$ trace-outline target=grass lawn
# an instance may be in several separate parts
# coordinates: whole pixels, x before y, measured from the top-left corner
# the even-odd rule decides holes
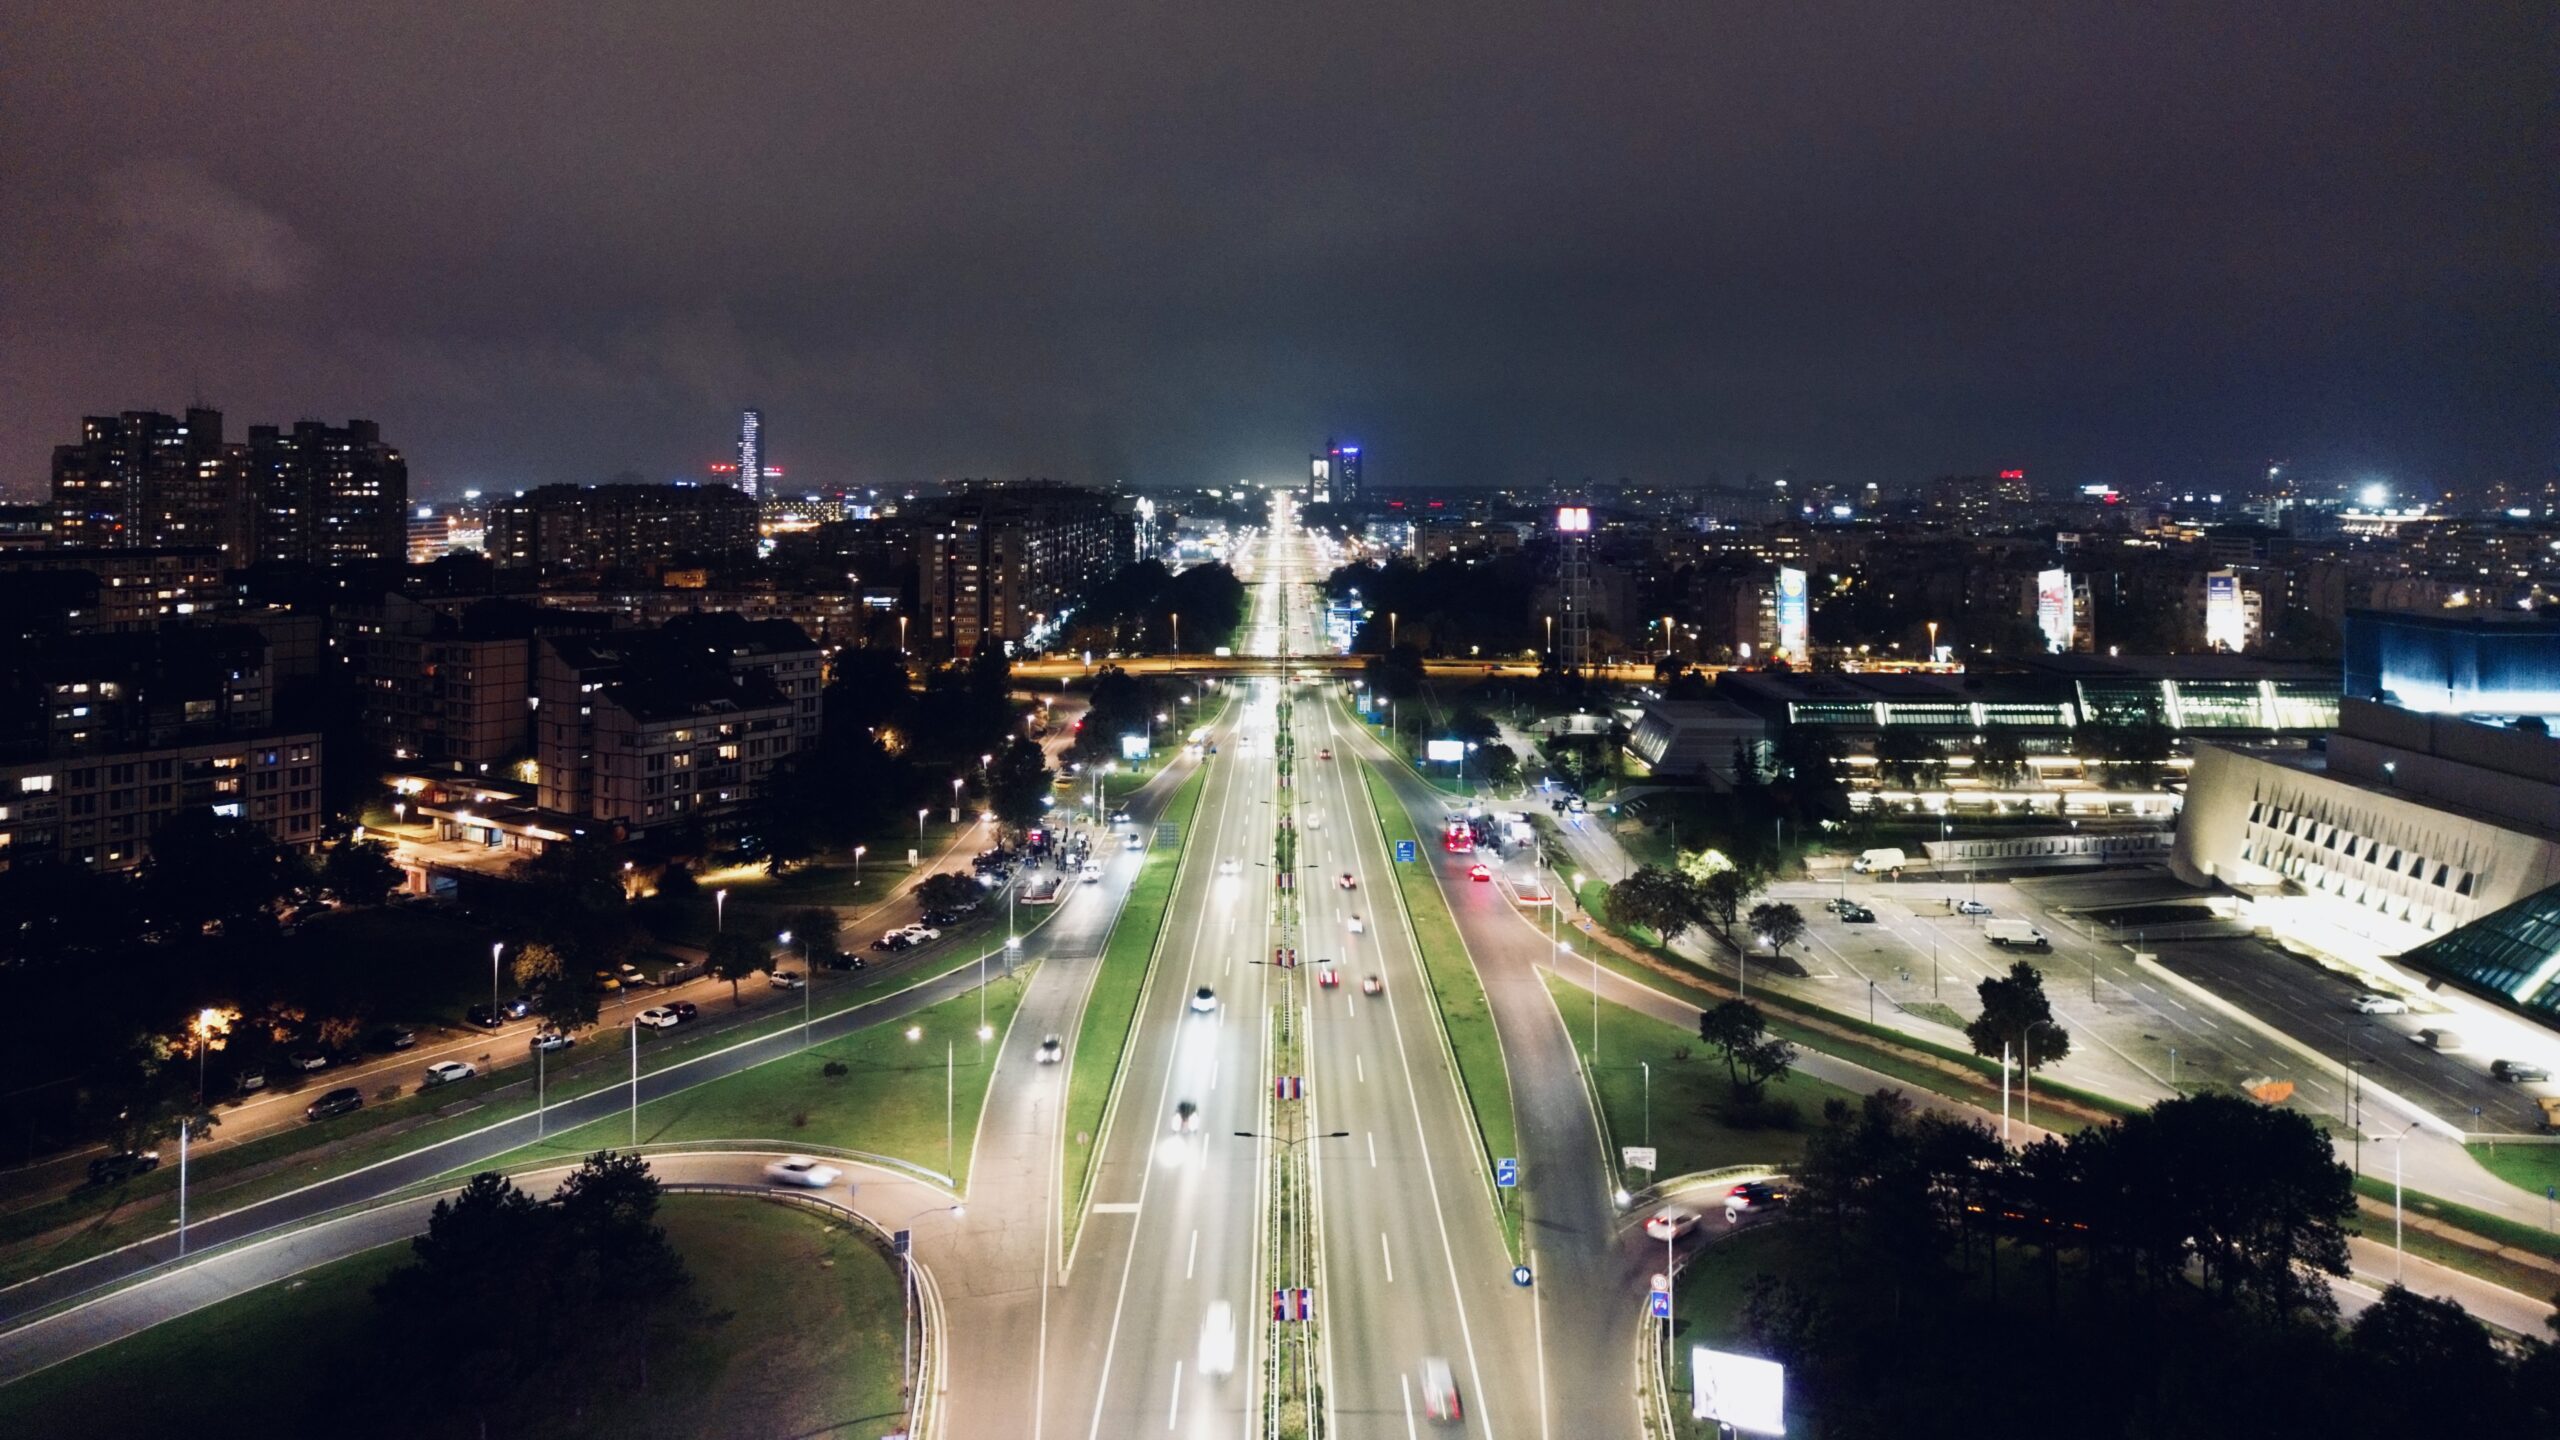
[[[1767,1088],[1766,1099],[1795,1106],[1795,1122],[1737,1126],[1725,1117],[1730,1094],[1721,1059],[1692,1033],[1626,1007],[1604,1000],[1600,1006],[1600,1064],[1593,1069],[1612,1148],[1647,1144],[1647,1077],[1640,1064],[1650,1064],[1650,1142],[1657,1149],[1659,1166],[1653,1177],[1630,1171],[1620,1177],[1633,1190],[1649,1180],[1736,1165],[1787,1166],[1801,1156],[1806,1136],[1829,1098],[1857,1102],[1854,1093],[1799,1073]],[[1587,991],[1543,972],[1542,977],[1561,1009],[1578,1051],[1589,1057],[1591,999]]]
[[[812,905],[856,909],[873,905],[923,870],[958,867],[987,842],[964,846],[948,866],[935,865],[958,831],[979,829],[975,815],[958,828],[939,819],[948,810],[936,810],[919,845],[912,825],[871,841],[857,871],[849,851],[833,852],[775,877],[759,866],[734,866],[703,875],[695,891],[678,895],[654,895],[635,903],[632,915],[662,943],[707,946],[722,918],[714,893],[727,890],[725,923],[753,927],[761,934],[779,931],[791,911]],[[920,867],[910,867],[905,859],[909,848],[918,850]]]
[[[1192,835],[1193,823],[1207,772],[1203,767],[1186,780],[1168,803],[1161,820],[1181,826],[1181,846],[1149,846],[1122,910],[1114,922],[1091,984],[1071,1053],[1064,1126],[1067,1242],[1071,1246],[1090,1182],[1104,1110],[1124,1057],[1151,959],[1167,917],[1176,870]]]
[[[1436,880],[1426,864],[1391,866],[1414,927],[1422,960],[1444,1028],[1456,1057],[1460,1083],[1474,1112],[1490,1166],[1492,1157],[1518,1154],[1515,1113],[1506,1066],[1485,992]],[[1390,854],[1398,841],[1411,841],[1427,856],[1437,845],[1423,843],[1405,810],[1372,763],[1363,760],[1361,770]],[[1508,1241],[1518,1250],[1517,1213],[1506,1205],[1501,1211]]]
[[[535,1103],[529,1070],[513,1068],[477,1080],[407,1095],[316,1124],[298,1125],[204,1155],[189,1168],[193,1210],[202,1216],[230,1210],[530,1111]],[[81,1189],[0,1217],[0,1284],[7,1284],[164,1231],[175,1213],[176,1167],[171,1163],[115,1190]],[[732,1029],[642,1033],[642,1072],[655,1073],[702,1054],[801,1024],[798,1007],[776,1007]],[[865,971],[856,977],[821,970],[814,997],[818,1014],[912,985],[975,961],[976,949],[939,953],[923,964]],[[589,1036],[566,1063],[555,1057],[548,1066],[548,1097],[554,1104],[625,1079],[620,1026]],[[313,1095],[328,1087],[325,1078],[304,1088]],[[1040,923],[1056,912],[1039,910]]]
[[[637,1135],[641,1145],[713,1139],[758,1139],[894,1156],[939,1172],[949,1172],[963,1192],[975,1130],[997,1057],[1009,1041],[1009,1025],[1029,979],[1027,968],[1010,979],[992,975],[984,996],[989,1039],[977,1039],[980,997],[974,992],[941,1002],[901,1022],[879,1025],[640,1106]],[[520,1167],[632,1143],[628,1115],[592,1122],[473,1169]],[[946,1154],[946,1077],[950,1080],[950,1151]],[[843,1063],[848,1074],[829,1077],[822,1070],[830,1061]]]
[[[2560,1144],[2509,1144],[2472,1144],[2467,1147],[2474,1158],[2500,1178],[2534,1195],[2544,1195],[2549,1187],[2560,1186]]]
[[[678,1195],[667,1198],[660,1215],[707,1308],[730,1316],[702,1340],[658,1361],[647,1393],[604,1386],[575,1423],[557,1409],[538,1433],[561,1436],[672,1437],[739,1432],[741,1416],[752,1416],[754,1433],[879,1437],[897,1426],[901,1285],[892,1264],[856,1232],[771,1202]],[[353,1433],[397,1437],[460,1437],[473,1433],[466,1419],[432,1413],[387,1379],[408,1372],[404,1337],[386,1332],[368,1292],[374,1283],[409,1257],[405,1244],[342,1260],[205,1309],[0,1389],[0,1435],[177,1434],[195,1437]]]

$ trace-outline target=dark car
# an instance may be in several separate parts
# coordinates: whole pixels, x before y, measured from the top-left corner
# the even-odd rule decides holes
[[[826,968],[840,971],[866,969],[867,961],[861,956],[851,952],[837,951],[831,953],[820,962]]]
[[[2534,1082],[2548,1082],[2552,1073],[2545,1067],[2528,1062],[2501,1059],[2493,1062],[2489,1071],[2496,1080],[2513,1083]]]
[[[1840,906],[1837,911],[1839,918],[1845,923],[1876,923],[1876,913],[1870,908],[1852,902]]]
[[[921,919],[925,924],[937,927],[951,925],[961,918],[962,912],[949,909],[934,909],[921,912]]]
[[[157,1150],[114,1152],[91,1161],[87,1170],[89,1181],[95,1185],[116,1184],[154,1169],[161,1163]]]
[[[1728,1223],[1738,1223],[1745,1215],[1765,1213],[1784,1207],[1790,1197],[1782,1186],[1767,1182],[1746,1182],[1732,1187],[1724,1201],[1724,1213]]]
[[[352,1086],[336,1088],[323,1094],[306,1107],[306,1120],[316,1121],[352,1112],[363,1107],[364,1101],[361,1091]]]
[[[406,1050],[418,1044],[415,1031],[403,1026],[387,1025],[377,1029],[370,1039],[375,1048],[390,1051]]]
[[[682,1001],[674,1001],[664,1007],[674,1013],[681,1022],[691,1022],[698,1018],[699,1013],[698,1006],[692,1002]]]
[[[466,1012],[466,1018],[469,1024],[475,1027],[486,1029],[498,1029],[506,1022],[501,1012],[485,1004],[475,1004]]]

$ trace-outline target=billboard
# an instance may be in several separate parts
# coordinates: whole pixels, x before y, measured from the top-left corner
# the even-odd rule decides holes
[[[1149,737],[1142,733],[1132,733],[1121,736],[1120,748],[1123,759],[1134,761],[1146,759],[1151,754],[1151,745]]]
[[[1779,650],[1792,657],[1800,657],[1806,653],[1808,624],[1807,577],[1801,569],[1789,567],[1779,569],[1777,576],[1776,612]]]
[[[2040,571],[2037,577],[2036,619],[2038,628],[2045,637],[2049,653],[2061,653],[2071,650],[2074,627],[2073,597],[2069,572],[2059,568]]]
[[[1462,742],[1455,740],[1435,740],[1426,741],[1426,760],[1437,762],[1461,762],[1464,757],[1464,747]]]
[[[1776,1362],[1697,1346],[1692,1348],[1693,1418],[1717,1422],[1738,1432],[1767,1435],[1784,1435],[1784,1366]]]
[[[1556,529],[1562,533],[1587,533],[1592,529],[1590,508],[1586,507],[1559,507],[1556,513]]]
[[[2237,572],[2224,570],[2209,573],[2206,578],[2205,638],[2208,648],[2237,652],[2244,650],[2246,641],[2245,616]]]

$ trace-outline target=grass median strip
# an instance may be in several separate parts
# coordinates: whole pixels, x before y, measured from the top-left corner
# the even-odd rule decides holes
[[[984,995],[985,1039],[979,1038],[980,997],[975,991],[642,1105],[637,1115],[638,1142],[644,1146],[703,1140],[767,1140],[821,1150],[850,1150],[890,1156],[951,1176],[963,1191],[979,1114],[1029,977],[1027,968],[1012,977],[992,977]],[[631,1145],[634,1124],[627,1114],[588,1123],[466,1170],[513,1169]],[[1011,1057],[1016,1064],[1034,1063],[1027,1050]]]
[[[686,1436],[729,1432],[748,1414],[760,1433],[876,1437],[898,1428],[901,1301],[899,1273],[861,1232],[771,1202],[679,1194],[667,1197],[658,1214],[706,1309],[725,1319],[653,1363],[648,1388],[603,1382],[576,1410],[554,1406],[534,1429],[561,1436]],[[0,1434],[314,1434],[347,1432],[400,1437],[470,1433],[458,1408],[442,1413],[384,1377],[408,1373],[414,1338],[397,1332],[370,1296],[372,1285],[410,1257],[407,1245],[392,1245],[340,1260],[192,1313],[0,1389]]]
[[[1515,1113],[1506,1066],[1487,997],[1437,881],[1425,864],[1390,864],[1414,928],[1426,975],[1457,1065],[1459,1084],[1474,1114],[1488,1160],[1518,1155]],[[1370,761],[1359,765],[1390,855],[1398,842],[1409,842],[1422,854],[1422,842],[1404,808]],[[1518,1252],[1517,1210],[1506,1206],[1501,1211],[1507,1239]]]
[[[1088,1192],[1104,1111],[1123,1061],[1150,965],[1167,919],[1177,867],[1187,846],[1207,772],[1204,766],[1186,779],[1167,805],[1160,821],[1179,826],[1180,844],[1150,848],[1110,933],[1091,984],[1072,1052],[1065,1113],[1066,1178],[1066,1246],[1071,1247]]]
[[[409,1094],[333,1120],[296,1125],[203,1155],[190,1167],[191,1211],[200,1218],[242,1207],[533,1111],[535,1078],[528,1067],[512,1067],[481,1079],[426,1092],[402,1081]],[[10,1283],[166,1232],[175,1215],[176,1165],[164,1166],[119,1188],[84,1187],[0,1218],[0,1284]],[[731,1028],[642,1033],[642,1073],[652,1075],[713,1051],[800,1027],[799,1007],[772,1007]],[[548,1065],[548,1101],[555,1106],[626,1080],[624,1027],[618,1023],[589,1033],[565,1061],[555,1056]],[[976,952],[951,951],[915,967],[870,971],[854,982],[823,971],[815,994],[820,1014],[939,977],[976,961]],[[329,1087],[323,1080],[300,1092],[315,1097]],[[708,1013],[726,1012],[727,1001],[713,1001]],[[174,1163],[174,1145],[163,1143],[163,1156]],[[522,1043],[521,1036],[493,1043]]]
[[[1735,1103],[1721,1059],[1693,1033],[1605,999],[1599,1006],[1600,1063],[1591,1068],[1612,1147],[1651,1145],[1659,1152],[1656,1171],[1621,1174],[1626,1188],[1637,1189],[1650,1180],[1738,1165],[1788,1166],[1798,1159],[1827,1099],[1838,1098],[1855,1105],[1858,1095],[1799,1072],[1769,1086],[1759,1105]],[[1544,971],[1541,976],[1559,1006],[1578,1052],[1589,1059],[1591,998],[1587,990]]]

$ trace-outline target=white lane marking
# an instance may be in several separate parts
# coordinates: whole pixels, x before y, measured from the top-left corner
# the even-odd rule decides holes
[[[1213,1093],[1217,1088],[1219,1071],[1221,1067],[1221,1057],[1213,1056],[1212,1067],[1207,1088]]]
[[[1360,1083],[1365,1083],[1365,1065],[1363,1059],[1355,1053],[1355,1067]]]
[[[1551,1436],[1551,1419],[1549,1411],[1546,1357],[1543,1340],[1543,1314],[1542,1299],[1534,1286],[1531,1293],[1533,1312],[1533,1336],[1537,1354],[1540,1426],[1541,1438]],[[1544,1268],[1539,1252],[1533,1247],[1530,1253],[1530,1262],[1533,1273]]]
[[[1185,1270],[1186,1281],[1192,1279],[1195,1271],[1199,1237],[1199,1230],[1195,1227],[1191,1232]]]
[[[1386,1283],[1392,1284],[1394,1280],[1391,1250],[1389,1246],[1388,1237],[1385,1232],[1380,1232],[1380,1238]]]
[[[1168,1432],[1174,1429],[1178,1426],[1179,1412],[1179,1397],[1184,1362],[1177,1360],[1173,1375],[1168,1415]]]
[[[1140,1212],[1140,1205],[1135,1202],[1110,1202],[1093,1204],[1090,1208],[1090,1214],[1136,1214]]]
[[[1376,1169],[1377,1163],[1374,1141],[1374,1131],[1364,1132],[1366,1136],[1369,1164]]]
[[[1399,1378],[1403,1401],[1403,1406],[1409,1440],[1418,1440],[1418,1432],[1413,1411],[1409,1374],[1400,1374]]]

